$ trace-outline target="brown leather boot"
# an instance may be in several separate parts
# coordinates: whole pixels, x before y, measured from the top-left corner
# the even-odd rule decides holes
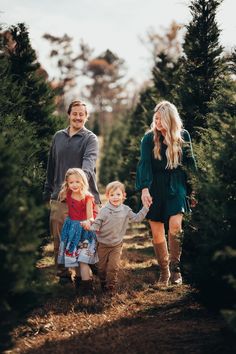
[[[182,231],[175,235],[169,234],[168,233],[168,238],[170,254],[170,267],[171,275],[170,280],[172,284],[177,285],[181,285],[182,283],[182,279],[180,267],[180,259],[182,251],[182,249],[183,231]]]
[[[169,257],[167,245],[166,240],[163,242],[158,244],[154,243],[153,242],[154,249],[160,268],[160,276],[158,281],[158,285],[164,286],[168,286],[169,278],[170,278],[169,261]]]

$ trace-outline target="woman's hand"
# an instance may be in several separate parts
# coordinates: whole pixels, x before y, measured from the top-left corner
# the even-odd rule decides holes
[[[152,202],[152,198],[149,192],[148,188],[144,188],[142,191],[141,199],[144,206],[148,208],[151,206]]]

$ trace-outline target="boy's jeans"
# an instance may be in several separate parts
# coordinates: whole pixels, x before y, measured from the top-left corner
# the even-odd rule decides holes
[[[98,272],[101,283],[105,283],[108,288],[113,287],[115,287],[117,283],[118,272],[120,267],[120,258],[121,258],[123,242],[119,244],[114,246],[111,246],[101,243],[98,244],[98,256],[99,260],[98,265]]]

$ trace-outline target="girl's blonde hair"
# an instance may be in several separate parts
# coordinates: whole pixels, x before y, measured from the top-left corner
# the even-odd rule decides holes
[[[83,199],[88,192],[89,187],[87,178],[83,170],[79,168],[71,168],[69,169],[68,169],[65,175],[65,178],[60,190],[58,198],[61,201],[65,200],[67,193],[69,189],[68,182],[68,178],[72,175],[73,175],[77,176],[81,183],[81,195]]]
[[[166,152],[167,162],[166,168],[173,169],[177,167],[181,163],[182,155],[182,150],[183,140],[181,136],[181,132],[183,128],[183,124],[176,107],[168,101],[162,101],[155,106],[153,120],[151,127],[151,130],[154,134],[154,158],[161,160],[161,152],[160,154],[161,142],[160,143],[161,132],[155,128],[155,117],[158,111],[160,113],[161,123],[166,132],[165,138],[165,142],[167,146]]]

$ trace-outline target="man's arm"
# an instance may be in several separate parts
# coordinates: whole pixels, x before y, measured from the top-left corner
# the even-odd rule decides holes
[[[96,165],[96,161],[98,156],[98,140],[96,136],[97,135],[91,134],[87,140],[85,152],[83,157],[82,168],[86,174],[89,181],[91,175],[94,174],[95,169]]]

